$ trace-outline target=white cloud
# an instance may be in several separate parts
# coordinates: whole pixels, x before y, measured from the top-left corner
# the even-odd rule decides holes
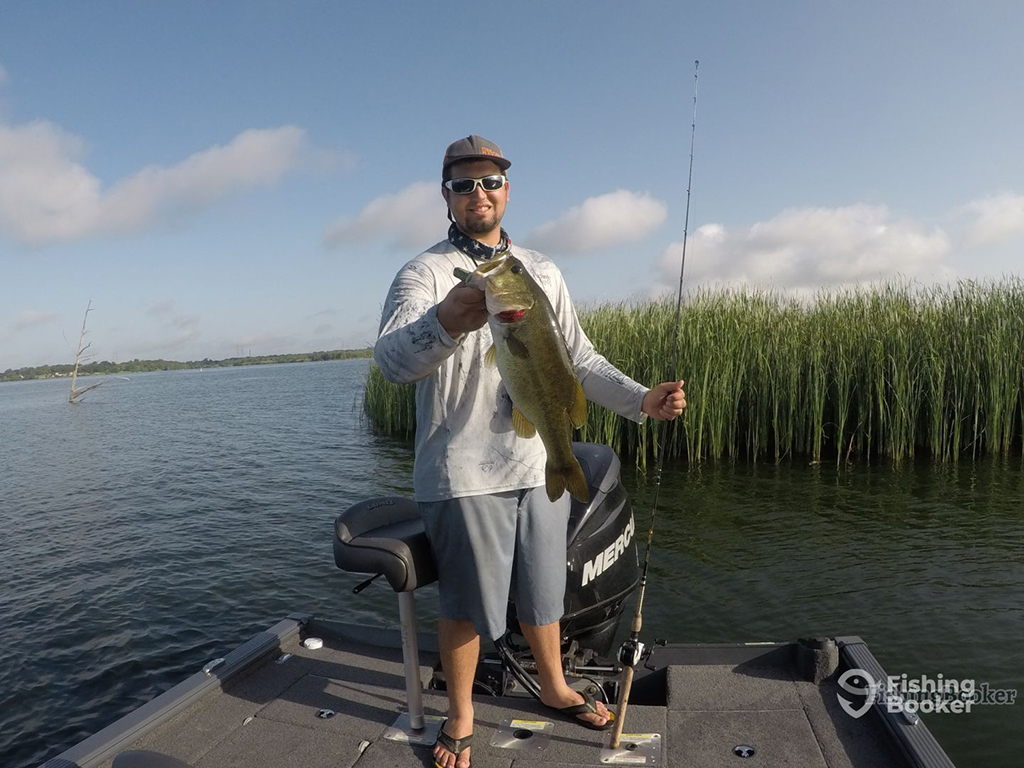
[[[313,313],[306,316],[306,319],[313,319],[329,317],[333,317],[338,313],[336,309],[332,308],[328,308]]]
[[[19,331],[32,327],[44,324],[57,318],[60,313],[50,312],[27,311],[20,314],[14,324],[14,328]]]
[[[240,133],[226,145],[211,147],[169,167],[149,166],[103,191],[99,180],[79,162],[85,151],[82,140],[49,122],[37,121],[19,126],[0,125],[0,232],[27,243],[34,244],[74,240],[98,234],[136,232],[167,215],[198,209],[236,191],[272,184],[302,162],[309,149],[303,129],[292,126],[264,130],[252,129]]]
[[[193,314],[183,314],[175,311],[176,303],[172,298],[153,303],[147,310],[147,314],[154,316],[165,329],[179,329],[183,331],[197,331],[201,319],[199,315]]]
[[[197,315],[188,315],[174,314],[167,318],[166,323],[167,326],[186,330],[195,329],[199,324],[201,318]]]
[[[642,239],[664,222],[667,212],[666,204],[646,194],[623,189],[589,198],[581,204],[570,209],[554,220],[538,227],[525,238],[525,242],[541,251],[562,254],[581,253],[607,248]]]
[[[973,223],[969,225],[965,234],[965,243],[970,246],[989,246],[1005,243],[1024,232],[1024,196],[1007,192],[970,202],[964,206],[964,210],[976,217]]]
[[[231,340],[233,347],[241,348],[243,357],[249,354],[265,355],[272,354],[284,354],[295,350],[295,337],[291,335],[280,335],[272,333],[253,333]]]
[[[153,303],[147,310],[148,314],[160,316],[168,314],[173,311],[175,304],[175,300],[170,299],[169,299]]]
[[[835,208],[798,208],[785,210],[773,218],[753,225],[744,231],[731,231],[719,224],[707,224],[697,229],[687,244],[686,283],[691,284],[709,283],[744,284],[788,289],[798,293],[811,293],[819,289],[882,281],[899,276],[943,281],[954,275],[946,260],[951,248],[951,238],[941,227],[927,231],[920,223],[906,219],[893,219],[885,206],[859,204]],[[677,285],[682,242],[669,244],[662,256],[660,266],[665,287]]]
[[[173,333],[143,347],[149,355],[157,354],[180,353],[185,348],[197,341],[200,337],[200,331],[194,327],[183,327],[180,331]]]
[[[447,229],[446,206],[440,192],[440,184],[430,182],[415,182],[396,193],[381,196],[373,200],[355,217],[340,217],[326,227],[322,237],[325,246],[334,247],[350,242],[362,242],[378,239],[383,239],[403,247],[425,247],[438,240],[438,235]]]
[[[156,318],[158,338],[154,341],[135,345],[143,355],[166,354],[187,355],[194,349],[194,345],[201,337],[200,325],[201,319],[200,315],[179,313],[175,311],[176,304],[173,298],[152,303],[146,313]]]
[[[329,323],[321,323],[314,329],[313,333],[316,335],[321,335],[332,332],[334,330],[333,326]]]

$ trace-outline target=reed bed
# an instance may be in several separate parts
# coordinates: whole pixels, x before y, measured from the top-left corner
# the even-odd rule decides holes
[[[681,418],[669,425],[665,458],[683,457],[691,461],[728,457],[779,460],[800,456],[815,462],[886,458],[898,463],[922,454],[947,463],[988,454],[1007,455],[1019,452],[1024,441],[1024,280],[1008,278],[990,283],[963,281],[954,285],[924,288],[905,283],[819,294],[808,301],[760,290],[701,290],[688,295],[682,308],[679,375],[686,380],[688,406]],[[632,378],[648,384],[673,378],[670,361],[675,324],[674,301],[607,304],[580,308],[580,322],[598,350]],[[590,402],[587,421],[578,438],[608,444],[643,467],[658,454],[656,421],[636,424]],[[412,435],[416,424],[412,388],[389,384],[374,365],[367,381],[366,407],[372,426],[388,434]]]
[[[376,363],[371,363],[368,374],[364,395],[364,404],[365,412],[373,429],[383,434],[408,438],[415,434],[415,388],[412,384],[398,385],[386,380]]]

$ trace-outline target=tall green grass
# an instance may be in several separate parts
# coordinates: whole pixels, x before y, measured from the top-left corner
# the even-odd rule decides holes
[[[376,363],[371,363],[368,374],[364,395],[364,408],[372,427],[383,434],[406,437],[412,437],[415,433],[415,393],[414,384],[396,385],[386,380]]]
[[[1016,277],[989,283],[961,282],[952,286],[925,288],[904,284],[820,294],[806,302],[775,292],[733,290],[699,291],[687,297],[682,310],[679,376],[685,379],[688,404],[683,416],[669,427],[666,443],[667,457],[684,457],[692,461],[722,457],[780,460],[797,456],[840,463],[852,457],[904,461],[923,453],[948,463],[987,454],[1007,455],[1021,450],[1024,395],[1024,281]],[[581,308],[580,321],[598,351],[631,377],[646,384],[672,379],[671,354],[675,323],[674,301],[607,304]],[[606,443],[643,466],[657,457],[657,422],[635,424],[591,403],[580,439]],[[372,425],[386,433],[410,435],[416,427],[412,388],[391,386],[374,366],[367,382],[366,407]]]

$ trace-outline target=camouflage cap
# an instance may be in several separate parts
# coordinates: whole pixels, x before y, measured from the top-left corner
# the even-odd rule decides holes
[[[491,160],[504,172],[512,163],[504,157],[499,146],[494,143],[476,135],[469,135],[450,144],[446,150],[442,167],[442,174],[451,163],[467,160]]]

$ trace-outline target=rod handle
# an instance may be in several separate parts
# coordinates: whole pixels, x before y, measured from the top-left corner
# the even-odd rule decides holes
[[[630,666],[625,666],[623,670],[619,700],[617,706],[615,716],[615,725],[612,733],[611,746],[612,749],[618,749],[620,744],[621,737],[623,730],[629,695],[634,675],[634,669]]]
[[[642,614],[638,612],[634,615],[631,626],[631,633],[637,634],[641,631],[642,627]]]

